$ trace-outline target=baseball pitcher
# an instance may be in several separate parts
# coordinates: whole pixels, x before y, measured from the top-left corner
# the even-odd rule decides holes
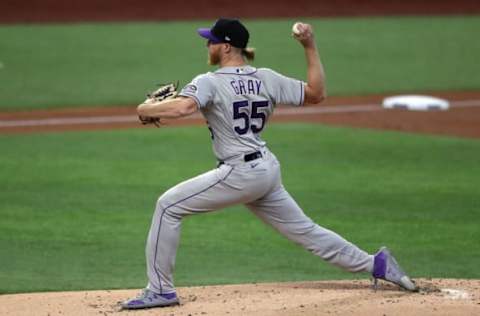
[[[157,202],[146,245],[146,253],[148,284],[139,296],[121,303],[123,308],[132,309],[174,305],[179,303],[173,280],[173,274],[182,218],[188,215],[199,214],[220,209],[237,204],[243,204],[261,220],[289,239],[330,263],[352,272],[369,272],[375,280],[384,279],[411,291],[417,290],[415,284],[402,270],[387,248],[383,247],[374,255],[368,254],[337,234],[314,223],[301,209],[282,184],[280,165],[277,159],[260,136],[277,104],[296,106],[321,103],[326,97],[324,71],[315,42],[312,28],[309,24],[297,23],[292,36],[303,46],[307,64],[307,81],[305,82],[284,76],[270,69],[251,67],[246,61],[253,60],[255,51],[247,47],[250,33],[240,21],[231,19],[218,19],[212,28],[200,28],[197,33],[207,40],[209,64],[218,66],[218,70],[197,76],[177,94],[175,85],[163,86],[136,109],[143,124],[161,124],[163,120],[179,118],[200,111],[207,120],[211,135],[214,153],[218,161],[217,168],[174,186],[162,195]]]

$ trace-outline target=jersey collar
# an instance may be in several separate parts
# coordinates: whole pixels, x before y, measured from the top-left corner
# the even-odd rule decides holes
[[[232,67],[233,66],[225,67],[221,68],[214,72],[216,74],[226,74],[245,75],[250,75],[256,72],[257,70],[256,68],[248,65],[244,65],[246,66]]]

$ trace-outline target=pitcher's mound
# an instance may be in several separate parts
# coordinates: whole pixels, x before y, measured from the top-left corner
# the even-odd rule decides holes
[[[425,280],[416,280],[422,289],[419,293],[411,293],[403,291],[392,285],[382,283],[378,291],[373,291],[368,281],[329,281],[232,285],[218,286],[187,287],[178,289],[181,302],[181,306],[132,311],[121,311],[118,302],[137,295],[139,290],[86,291],[78,292],[58,292],[6,295],[0,296],[0,315],[51,315],[67,315],[71,316],[102,315],[186,315],[265,315],[369,315],[403,315],[480,315],[480,280],[465,280],[441,279]]]

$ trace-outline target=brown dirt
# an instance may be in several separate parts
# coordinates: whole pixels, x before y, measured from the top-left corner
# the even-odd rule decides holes
[[[433,279],[416,281],[422,288],[421,293],[408,293],[388,284],[382,283],[379,291],[372,291],[369,281],[319,281],[311,282],[255,284],[216,286],[188,287],[178,289],[181,301],[181,306],[133,311],[121,311],[118,302],[137,295],[137,290],[61,292],[7,295],[0,296],[0,314],[5,316],[52,315],[86,316],[91,315],[160,315],[211,315],[257,315],[261,316],[294,315],[354,315],[361,316],[386,315],[391,316],[428,315],[480,315],[480,280]]]
[[[381,107],[381,102],[385,95],[374,95],[359,97],[330,97],[320,106],[293,108],[279,107],[275,112],[272,119],[273,122],[306,122],[374,129],[445,135],[474,138],[480,138],[480,92],[457,92],[431,93],[427,94],[445,98],[452,102],[453,106],[447,111],[428,111],[424,112],[401,110],[386,110]],[[16,112],[0,112],[0,133],[20,133],[80,130],[133,128],[144,127],[136,121],[135,106],[129,107],[101,108],[83,108]],[[191,125],[204,125],[204,120],[199,114],[190,118],[168,122],[166,126]],[[456,101],[477,100],[467,107],[456,106]],[[46,120],[53,119],[66,120],[65,123],[47,124]],[[111,122],[101,122],[95,123],[88,119],[108,118]],[[70,119],[81,119],[85,122],[71,123]],[[6,123],[19,123],[14,126],[5,126]],[[32,121],[37,124],[28,126]],[[111,121],[112,118],[123,120]]]

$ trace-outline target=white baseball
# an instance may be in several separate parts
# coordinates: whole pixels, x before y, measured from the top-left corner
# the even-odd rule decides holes
[[[296,35],[300,35],[301,33],[300,29],[299,28],[300,24],[301,25],[303,24],[299,22],[296,22],[292,27],[292,32]]]

